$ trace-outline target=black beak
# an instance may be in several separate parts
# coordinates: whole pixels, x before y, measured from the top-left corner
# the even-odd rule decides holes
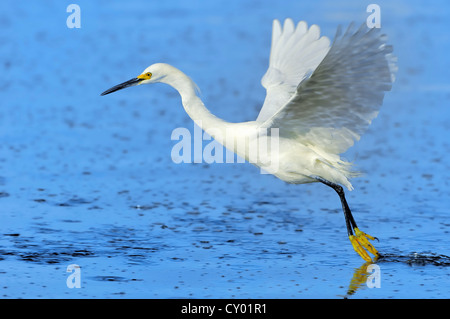
[[[101,96],[103,96],[114,92],[125,88],[137,85],[137,84],[143,80],[144,79],[134,78],[132,79],[127,81],[123,83],[117,85],[101,93]]]

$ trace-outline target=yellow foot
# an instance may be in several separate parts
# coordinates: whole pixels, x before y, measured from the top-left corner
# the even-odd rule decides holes
[[[355,234],[356,235],[350,235],[349,238],[355,251],[365,260],[371,263],[372,259],[367,252],[368,251],[374,255],[379,257],[379,253],[369,241],[370,240],[368,239],[373,240],[377,239],[361,231],[357,228],[354,228]]]

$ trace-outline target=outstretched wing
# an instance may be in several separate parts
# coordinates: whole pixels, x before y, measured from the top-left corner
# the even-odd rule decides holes
[[[262,85],[266,88],[266,99],[257,119],[257,121],[263,122],[276,113],[281,107],[285,105],[296,91],[297,87],[301,81],[312,73],[323,59],[329,50],[330,40],[326,37],[320,37],[320,30],[317,25],[313,25],[308,29],[307,23],[301,20],[296,27],[291,19],[286,19],[283,28],[278,20],[273,21],[272,41],[269,65],[268,69],[261,81]]]
[[[368,29],[364,23],[356,32],[351,24],[342,36],[340,26],[330,49],[319,65],[315,69],[310,77],[305,79],[299,84],[290,100],[262,124],[263,127],[275,127],[279,128],[280,135],[289,136],[300,140],[306,144],[315,145],[328,152],[336,154],[341,154],[354,144],[354,140],[359,140],[360,136],[368,127],[373,119],[377,116],[384,97],[384,92],[390,90],[396,70],[396,58],[392,54],[392,47],[386,44],[386,36],[381,34],[379,28]]]

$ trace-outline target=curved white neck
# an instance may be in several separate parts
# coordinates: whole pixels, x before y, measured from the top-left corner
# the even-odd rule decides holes
[[[232,124],[221,119],[212,114],[205,106],[197,94],[197,87],[193,81],[184,73],[174,67],[170,73],[170,74],[160,79],[160,82],[168,84],[178,91],[181,97],[183,107],[192,120],[201,128],[210,135],[216,138],[218,134],[213,134],[218,131],[224,134],[221,135],[225,137],[225,130]],[[218,142],[224,144],[224,141],[218,138]]]
[[[255,121],[240,123],[230,123],[219,118],[210,113],[197,94],[197,87],[193,81],[186,75],[182,72],[174,67],[170,66],[173,69],[166,73],[168,74],[157,81],[168,84],[178,91],[181,97],[183,106],[185,110],[192,120],[203,130],[217,141],[243,158],[247,159],[248,155],[249,139],[254,139],[258,131],[258,125]]]
[[[224,125],[226,122],[211,114],[197,95],[197,88],[194,82],[185,74],[181,71],[173,67],[173,69],[171,73],[160,80],[160,82],[168,84],[178,91],[181,97],[183,106],[185,110],[194,122],[201,122],[207,126],[215,124]]]

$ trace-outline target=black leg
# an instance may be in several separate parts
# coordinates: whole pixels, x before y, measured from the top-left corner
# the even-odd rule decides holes
[[[350,209],[346,200],[344,191],[342,186],[339,185],[335,183],[329,181],[320,177],[314,177],[315,179],[328,186],[332,188],[336,191],[340,198],[343,210],[346,223],[347,230],[349,236],[353,235],[353,229],[357,227],[356,223],[353,217]]]
[[[366,261],[372,261],[371,257],[370,257],[365,249],[366,249],[370,252],[376,256],[381,256],[378,252],[368,240],[378,239],[367,234],[359,230],[353,217],[350,209],[346,200],[344,191],[342,186],[335,183],[329,181],[321,177],[315,176],[313,178],[322,183],[332,188],[336,191],[340,198],[345,218],[345,220],[349,238],[355,251]]]

